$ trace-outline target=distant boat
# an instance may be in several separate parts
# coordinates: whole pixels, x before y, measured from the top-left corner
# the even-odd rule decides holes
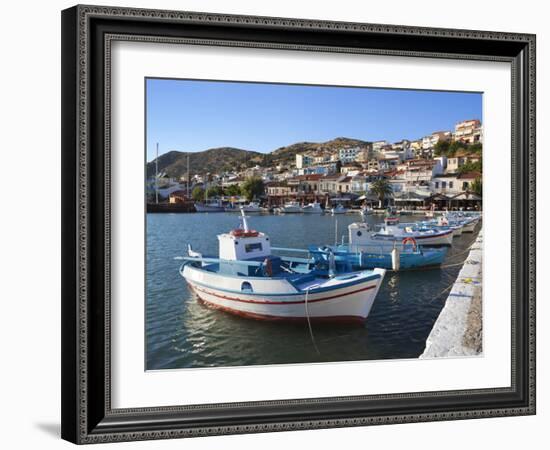
[[[398,218],[391,217],[386,219],[385,224],[373,231],[370,225],[365,223],[353,223],[348,226],[350,248],[354,251],[363,246],[379,245],[384,243],[391,246],[396,246],[401,249],[406,238],[413,238],[417,241],[418,245],[429,246],[435,246],[452,245],[453,234],[453,230],[437,230],[433,229],[421,230],[415,230],[408,227],[400,228]]]
[[[246,205],[240,206],[240,210],[245,212],[246,213],[258,213],[262,212],[262,208],[260,207],[259,203],[255,202],[251,202]]]
[[[280,257],[272,255],[269,236],[249,228],[244,213],[242,213],[243,227],[218,235],[219,253],[217,258],[204,257],[193,251],[193,256],[179,257],[185,261],[180,268],[180,274],[200,300],[214,308],[247,318],[276,321],[315,321],[364,322],[371,309],[385,274],[385,269],[366,270],[342,274],[336,274],[334,258],[330,258],[327,269],[315,268],[315,261],[309,258]]]
[[[362,207],[360,211],[361,215],[365,216],[370,215],[371,215],[375,212],[374,211],[371,207],[365,206],[363,207]]]
[[[194,206],[197,212],[223,212],[225,211],[225,207],[223,206],[221,201],[214,201],[216,200],[208,202],[203,202],[195,203]]]
[[[314,202],[306,205],[301,208],[302,213],[315,214],[322,214],[323,210],[318,202]]]
[[[292,201],[285,204],[280,208],[280,212],[285,213],[301,213],[302,209],[299,203],[294,201]]]
[[[333,215],[340,214],[346,214],[348,211],[349,210],[342,205],[343,204],[338,204],[337,206],[332,208],[331,210],[331,214]]]

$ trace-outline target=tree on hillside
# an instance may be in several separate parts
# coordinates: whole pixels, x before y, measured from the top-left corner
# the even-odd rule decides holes
[[[450,143],[447,154],[448,157],[454,157],[457,152],[460,151],[466,151],[469,145],[465,143],[460,141],[454,141]]]
[[[222,188],[219,186],[209,186],[206,192],[206,196],[209,198],[217,197],[218,196],[222,195]]]
[[[450,143],[451,142],[445,141],[438,141],[434,146],[434,156],[442,156],[446,155],[449,149]]]
[[[460,174],[471,172],[478,172],[482,173],[482,160],[479,161],[467,163],[459,167],[457,171]]]
[[[480,196],[482,196],[482,182],[481,177],[477,177],[470,185],[470,190],[472,191],[476,194]]]
[[[196,186],[193,190],[191,195],[192,195],[193,200],[197,202],[200,202],[204,200],[204,191],[202,187],[198,186]]]
[[[469,151],[473,153],[480,154],[482,153],[482,143],[478,142],[477,143],[471,144],[468,148]]]
[[[237,196],[241,195],[241,190],[239,186],[240,185],[231,185],[225,188],[225,194],[229,196]]]
[[[384,205],[385,198],[390,196],[394,193],[392,187],[388,181],[389,180],[381,179],[372,183],[370,187],[370,193],[378,197],[379,201],[379,206],[381,209]]]
[[[264,184],[261,178],[257,177],[250,177],[242,184],[241,188],[241,192],[247,199],[249,201],[264,194],[265,190]]]

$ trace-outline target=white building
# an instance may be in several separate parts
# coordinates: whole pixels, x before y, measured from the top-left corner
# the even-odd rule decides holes
[[[481,122],[477,119],[473,119],[460,122],[455,125],[455,130],[453,136],[455,140],[464,142],[473,143],[480,142],[482,139],[482,133]]]
[[[308,155],[302,154],[296,154],[296,168],[298,169],[302,169],[306,167],[308,167],[314,163],[314,158]]]
[[[350,148],[341,148],[338,153],[340,161],[344,164],[352,162],[354,162],[361,151],[361,147],[352,147]]]
[[[425,149],[433,148],[439,141],[449,141],[453,134],[449,131],[437,131],[425,137],[422,140],[422,148]]]
[[[376,153],[381,152],[382,148],[390,144],[387,141],[383,140],[381,141],[376,141],[372,143],[372,151]]]

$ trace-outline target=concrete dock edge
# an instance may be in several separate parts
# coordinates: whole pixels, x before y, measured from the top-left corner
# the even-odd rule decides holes
[[[455,356],[475,356],[481,354],[482,350],[481,336],[482,332],[482,303],[481,299],[482,277],[482,254],[483,234],[482,229],[473,244],[469,253],[446,301],[445,305],[437,319],[430,334],[427,339],[425,349],[419,359]],[[479,335],[479,339],[473,339],[472,335]]]

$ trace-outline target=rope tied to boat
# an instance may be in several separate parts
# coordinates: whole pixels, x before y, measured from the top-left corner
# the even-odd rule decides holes
[[[312,343],[318,355],[322,355],[321,354],[316,344],[316,343],[313,332],[309,314],[308,305],[308,297],[311,286],[307,288],[306,287],[305,300],[305,311],[310,335]]]

